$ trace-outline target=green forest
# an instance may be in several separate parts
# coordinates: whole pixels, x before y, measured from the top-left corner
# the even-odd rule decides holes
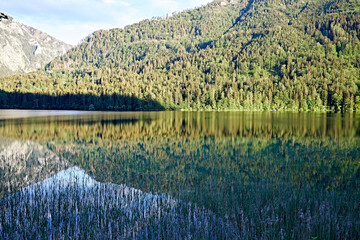
[[[121,29],[101,30],[90,35],[79,45],[51,62],[44,68],[32,73],[0,78],[0,108],[52,109],[107,110],[111,111],[148,110],[221,110],[266,111],[275,109],[281,111],[360,111],[360,2],[355,0],[216,0],[205,6],[177,13],[161,18],[155,17]]]

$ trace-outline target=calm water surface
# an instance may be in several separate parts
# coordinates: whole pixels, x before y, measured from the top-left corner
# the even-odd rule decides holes
[[[183,239],[314,239],[354,239],[359,237],[360,221],[360,116],[355,114],[224,112],[148,112],[120,113],[84,112],[0,111],[0,200],[0,238],[62,238]]]

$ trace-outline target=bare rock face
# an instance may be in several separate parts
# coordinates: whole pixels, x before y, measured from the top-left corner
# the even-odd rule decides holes
[[[54,58],[63,54],[73,46],[62,42],[52,37],[45,33],[33,28],[17,22],[11,17],[3,13],[0,13],[0,77],[20,73],[25,73],[33,71],[44,66]]]

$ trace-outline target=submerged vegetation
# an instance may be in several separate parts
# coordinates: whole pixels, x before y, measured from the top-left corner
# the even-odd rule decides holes
[[[67,191],[39,189],[39,194],[34,206],[28,198],[28,189],[0,201],[7,210],[0,218],[3,236],[7,237],[33,233],[48,237],[70,236],[74,238],[100,233],[115,238],[123,235],[125,228],[129,238],[162,238],[217,239],[356,239],[360,237],[360,210],[359,206],[360,190],[360,151],[359,118],[355,115],[347,115],[268,113],[224,113],[161,112],[157,113],[135,113],[5,120],[0,123],[0,135],[20,141],[35,141],[45,146],[62,159],[67,159],[70,165],[76,165],[96,180],[99,187],[69,187]],[[145,218],[152,215],[138,207],[145,205],[149,207],[161,206],[161,217]],[[24,224],[32,215],[38,226],[31,225],[27,233],[16,224]],[[126,199],[121,189],[136,189],[135,198]],[[47,217],[50,211],[53,231],[46,231],[49,223]],[[133,209],[134,219],[130,220],[126,212],[128,208]],[[150,201],[146,196],[156,197],[160,202]],[[48,194],[49,198],[40,198],[43,191]],[[21,213],[13,206],[20,206],[24,209]],[[33,189],[44,187],[44,184],[37,184]],[[90,226],[91,232],[84,230]],[[47,166],[60,166],[54,163]],[[79,229],[74,229],[78,222]],[[79,184],[84,182],[80,177]]]
[[[360,6],[358,0],[258,0],[216,0],[205,6],[175,14],[169,17],[142,21],[123,29],[101,30],[86,38],[84,42],[53,61],[40,71],[1,79],[0,84],[0,107],[5,108],[70,109],[127,110],[174,109],[201,110],[266,110],[321,111],[360,111],[360,71]],[[158,103],[154,107],[149,101]]]
[[[0,238],[5,239],[127,239],[183,239],[186,235],[187,239],[207,239],[211,238],[224,239],[235,239],[238,235],[237,230],[229,220],[224,221],[208,210],[199,208],[194,204],[182,202],[164,194],[150,194],[122,185],[117,185],[108,183],[104,184],[96,182],[76,167],[59,173],[51,178],[26,188],[15,194],[0,201],[0,206],[2,210],[0,214]]]

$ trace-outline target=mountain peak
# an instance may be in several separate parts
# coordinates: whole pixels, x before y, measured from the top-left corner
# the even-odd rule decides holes
[[[12,21],[13,19],[13,18],[9,16],[4,13],[0,12],[0,21],[7,20]]]
[[[33,71],[42,67],[56,57],[63,54],[73,46],[62,42],[41,31],[18,22],[13,20],[13,18],[0,11],[0,76],[5,76],[20,73],[24,73]]]

